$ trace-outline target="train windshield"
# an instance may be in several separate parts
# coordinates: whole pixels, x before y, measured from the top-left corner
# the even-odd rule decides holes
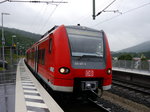
[[[104,53],[103,55],[103,42],[102,33],[100,32],[96,32],[81,30],[74,29],[74,33],[73,30],[73,29],[69,29],[69,33],[68,34],[71,48],[72,54],[72,56],[89,56],[93,57],[91,56],[103,57]]]
[[[79,29],[67,28],[67,31],[69,39],[71,50],[71,54],[73,58],[72,59],[73,65],[77,65],[77,63],[81,65],[86,65],[91,62],[103,62],[104,60],[104,45],[103,36],[102,32],[96,31],[84,30]],[[82,64],[80,63],[81,61],[82,63]],[[97,68],[96,66],[95,68]]]

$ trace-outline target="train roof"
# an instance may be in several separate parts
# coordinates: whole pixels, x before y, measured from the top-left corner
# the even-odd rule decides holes
[[[43,38],[44,37],[53,31],[59,26],[56,25],[48,31],[43,35],[40,37]]]
[[[84,30],[96,32],[100,32],[103,30],[98,30],[84,26],[80,26],[79,24],[77,25],[64,25],[64,27],[73,29]],[[45,39],[44,37],[47,37],[45,36],[51,33],[60,26],[56,25],[48,31],[43,35],[42,35],[40,40],[31,46],[33,46],[37,44],[41,41]]]
[[[84,30],[96,32],[100,32],[100,31],[95,29],[84,26],[76,25],[67,25],[69,26],[65,25],[66,28],[70,28],[75,29]],[[54,31],[57,27],[60,27],[56,25],[53,27],[53,28],[48,31],[43,35],[40,37],[42,38]]]
[[[84,30],[96,32],[100,32],[100,31],[95,29],[84,26],[76,25],[72,25],[68,26],[64,26],[67,28],[70,28],[75,29]]]

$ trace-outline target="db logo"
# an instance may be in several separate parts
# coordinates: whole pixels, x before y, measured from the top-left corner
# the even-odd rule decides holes
[[[86,69],[85,74],[86,77],[90,77],[94,76],[94,71],[92,70],[87,70]]]

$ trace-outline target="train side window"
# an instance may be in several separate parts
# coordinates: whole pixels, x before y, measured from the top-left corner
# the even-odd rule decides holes
[[[41,61],[41,50],[39,50],[38,53],[38,62],[40,65]]]
[[[44,65],[45,63],[45,49],[43,49],[42,52],[42,63],[40,64]]]
[[[35,55],[34,57],[35,53],[36,52],[32,52],[32,58],[33,62],[34,60]]]
[[[52,49],[52,38],[50,38],[49,41],[49,53],[51,53]]]

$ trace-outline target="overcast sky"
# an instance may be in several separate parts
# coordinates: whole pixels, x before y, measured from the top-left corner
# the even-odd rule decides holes
[[[117,13],[103,12],[102,14],[96,17],[96,21],[92,19],[92,0],[63,0],[61,1],[66,1],[69,3],[54,5],[56,4],[46,4],[24,3],[19,3],[7,2],[0,4],[0,13],[5,12],[10,13],[10,15],[8,16],[4,15],[4,26],[12,28],[15,28],[35,33],[42,34],[43,34],[55,25],[62,25],[60,24],[69,25],[74,25],[81,24],[81,25],[93,28],[100,30],[104,30],[108,38],[111,50],[113,51],[117,51],[125,48],[130,47],[135,45],[146,41],[150,41],[150,0],[117,0],[106,10],[118,10],[123,14]],[[95,0],[96,2],[96,14],[107,6],[107,5],[113,1],[114,0]],[[4,1],[5,0],[0,0],[0,1]],[[55,1],[57,0],[52,0]]]

